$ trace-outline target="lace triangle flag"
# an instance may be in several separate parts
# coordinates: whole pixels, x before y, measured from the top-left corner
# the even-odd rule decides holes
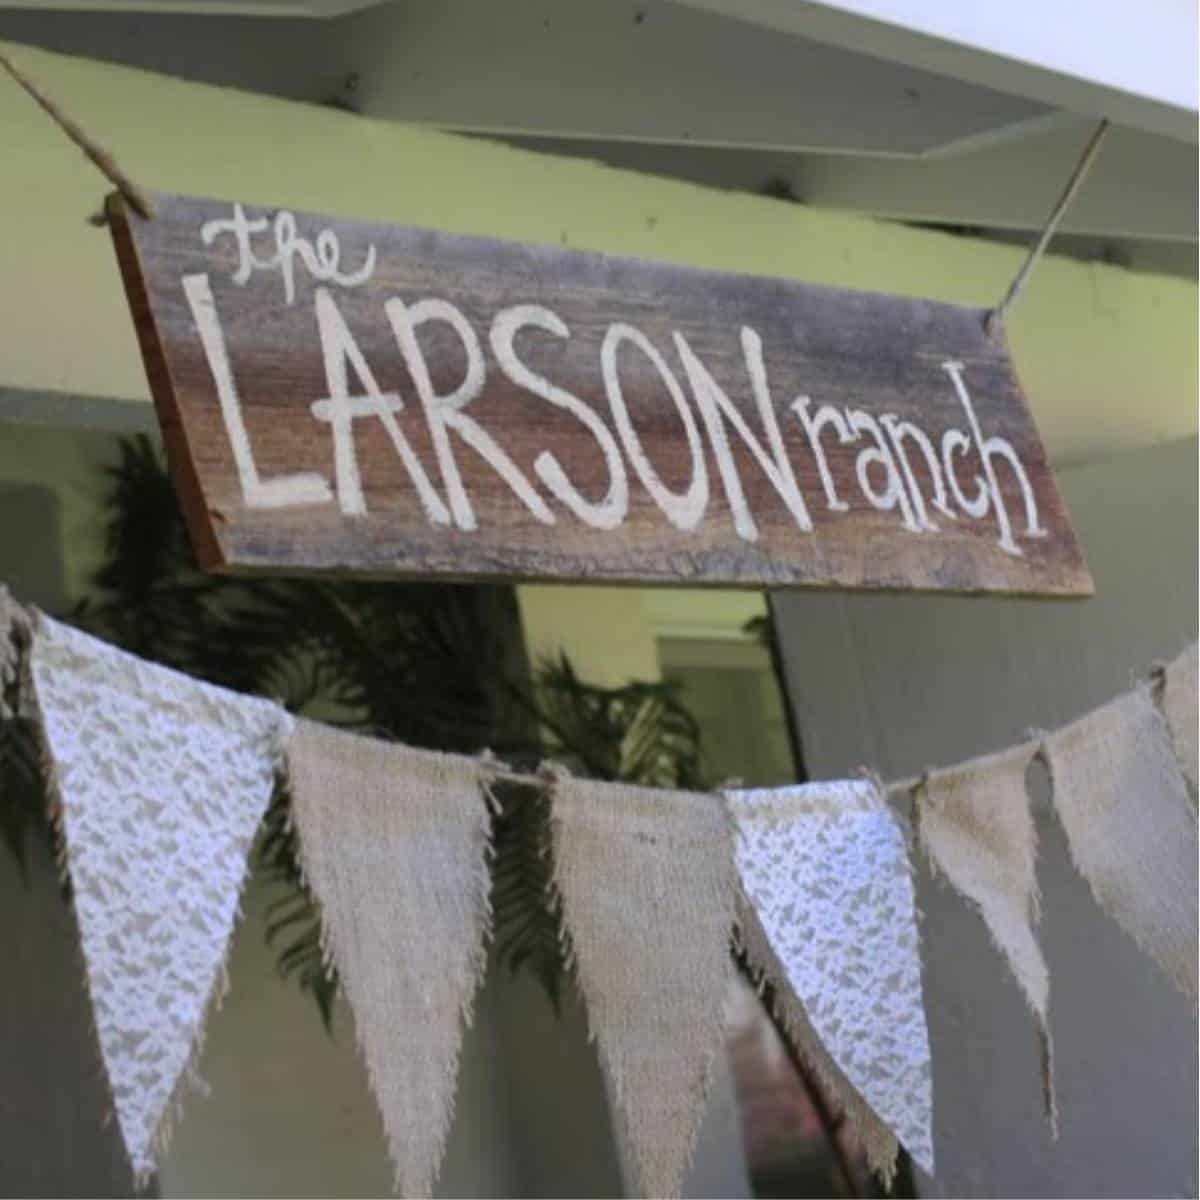
[[[1200,729],[1198,725],[1198,644],[1194,643],[1183,651],[1169,664],[1160,670],[1159,681],[1162,711],[1169,728],[1178,761],[1191,787],[1194,797],[1200,784],[1198,762],[1200,755]]]
[[[485,944],[490,931],[490,818],[485,802],[486,766],[477,760],[411,749],[301,721],[287,749],[294,816],[306,879],[321,903],[325,952],[337,968],[355,1017],[358,1039],[381,1113],[400,1193],[411,1197],[431,1195],[453,1115],[461,1035],[486,964]]]
[[[72,892],[97,1035],[119,1124],[133,1168],[144,1180],[168,1140],[175,1104],[199,1052],[207,1011],[223,988],[225,959],[254,834],[272,794],[280,744],[291,724],[286,712],[268,701],[244,697],[137,658],[49,618],[38,616],[32,646],[32,675],[50,763],[51,787]]]
[[[712,1066],[722,1042],[724,1011],[733,965],[731,950],[736,888],[728,821],[719,797],[578,780],[561,773],[554,779],[551,814],[555,884],[562,909],[563,927],[604,1072],[626,1169],[635,1194],[650,1197],[678,1197],[704,1112]]]
[[[773,1007],[794,1048],[817,1079],[827,1099],[849,1122],[872,1170],[878,1174],[889,1190],[895,1175],[898,1145],[896,1136],[871,1108],[847,1077],[819,1037],[796,991],[787,982],[789,974],[775,950],[753,903],[743,890],[739,900],[739,920],[740,941],[755,976],[764,982],[771,982],[774,990]]]
[[[817,783],[769,790],[734,791],[726,794],[737,831],[736,860],[743,892],[755,918],[743,932],[752,964],[776,986],[786,1022],[796,1033],[800,1048],[855,1123],[873,1169],[889,1182],[895,1167],[895,1135],[924,1170],[933,1173],[931,1061],[922,992],[914,893],[904,837],[876,782],[864,780]]]
[[[1089,884],[1100,906],[1116,920],[1194,1002],[1197,996],[1197,819],[1171,746],[1165,722],[1154,705],[1149,687],[1138,687],[1047,737],[1043,748],[1051,773],[1055,808],[1066,833],[1075,864]]]
[[[1043,1104],[1053,1133],[1057,1137],[1057,1114],[1053,1083],[1052,1048],[1048,1024],[1049,972],[1033,929],[1038,913],[1038,895],[1035,871],[1036,833],[1024,776],[1038,749],[1036,743],[1028,743],[995,755],[979,758],[955,767],[930,773],[914,788],[915,820],[923,847],[934,868],[947,878],[956,890],[978,908],[996,946],[1005,957],[1036,1019],[1041,1047]]]

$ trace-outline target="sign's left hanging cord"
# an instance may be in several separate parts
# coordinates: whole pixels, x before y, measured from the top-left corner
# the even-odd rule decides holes
[[[0,53],[0,64],[16,83],[20,85],[111,182],[139,216],[151,220],[155,215],[153,205],[146,193],[126,175],[108,150],[101,146],[51,98],[4,54]]]

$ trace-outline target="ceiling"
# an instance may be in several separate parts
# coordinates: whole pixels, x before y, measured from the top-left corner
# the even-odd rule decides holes
[[[1022,237],[1039,228],[1100,115],[1115,122],[1101,156],[1065,220],[1059,250],[1156,271],[1195,275],[1197,197],[1195,5],[1177,0],[1089,0],[1087,28],[1070,0],[1011,0],[1002,7],[920,0],[414,0],[73,0],[36,0],[0,1],[0,37],[229,86],[342,107],[379,118],[431,124],[717,186],[769,192],[798,202],[962,229],[978,236]]]

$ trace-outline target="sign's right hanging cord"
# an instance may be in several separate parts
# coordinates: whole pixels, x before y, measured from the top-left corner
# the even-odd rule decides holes
[[[1106,117],[1100,121],[1084,149],[1063,191],[1051,212],[1043,230],[999,304],[988,312],[985,319],[985,328],[990,337],[999,327],[1005,314],[1020,296],[1034,268],[1047,248],[1063,216],[1076,195],[1096,157],[1110,125]]]

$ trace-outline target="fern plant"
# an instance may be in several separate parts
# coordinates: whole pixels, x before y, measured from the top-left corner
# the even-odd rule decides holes
[[[565,657],[529,670],[521,649],[514,594],[509,587],[319,579],[244,579],[204,575],[195,569],[173,489],[155,444],[143,437],[121,441],[107,496],[106,555],[88,596],[67,619],[139,655],[235,690],[274,697],[292,711],[405,744],[462,753],[491,750],[520,769],[533,769],[548,752],[578,774],[665,786],[695,786],[701,782],[697,726],[668,684],[634,683],[622,688],[597,688],[581,680]],[[493,904],[498,955],[512,970],[532,970],[557,1004],[560,974],[557,921],[546,905],[545,803],[529,788],[498,788],[501,811],[496,821]],[[281,783],[269,807],[254,855],[274,891],[265,932],[280,967],[312,995],[327,1026],[338,984],[321,963],[318,912],[301,879],[286,787]],[[16,856],[43,808],[31,731],[18,720],[0,722],[0,834]]]
[[[705,787],[698,727],[671,684],[642,682],[606,689],[581,680],[566,656],[528,668],[521,653],[513,592],[504,587],[387,583],[318,579],[241,579],[203,575],[194,566],[174,491],[155,444],[142,436],[121,441],[107,496],[106,555],[87,596],[65,619],[144,657],[223,686],[276,699],[292,711],[411,745],[464,753],[491,749],[517,768],[532,771],[547,753],[578,775],[669,788]],[[498,787],[492,896],[497,956],[511,971],[530,970],[558,1005],[562,974],[558,919],[548,903],[547,802],[538,790],[509,784]],[[255,847],[256,866],[274,890],[265,931],[280,969],[310,995],[328,1029],[339,982],[322,963],[319,912],[302,879],[285,781],[279,781]],[[35,729],[11,689],[0,704],[0,717],[0,837],[21,866],[31,829],[48,835]],[[837,1118],[817,1107],[852,1194],[862,1194],[837,1140]],[[818,1101],[819,1088],[800,1071]]]

